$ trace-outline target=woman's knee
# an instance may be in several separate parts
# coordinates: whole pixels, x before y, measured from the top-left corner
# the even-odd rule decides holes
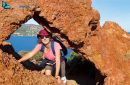
[[[49,75],[47,76],[51,75],[51,70],[45,70],[45,75]]]

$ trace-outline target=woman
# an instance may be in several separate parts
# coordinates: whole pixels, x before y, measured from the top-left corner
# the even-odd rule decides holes
[[[45,67],[45,75],[51,75],[52,71],[52,70],[55,64],[56,69],[54,70],[56,70],[55,73],[55,78],[59,80],[57,81],[60,81],[59,70],[60,72],[60,61],[61,55],[60,50],[62,49],[59,43],[55,42],[54,42],[55,56],[53,53],[51,49],[51,43],[52,37],[51,33],[46,30],[46,28],[42,28],[44,29],[40,30],[37,36],[37,37],[39,41],[37,45],[36,45],[34,49],[25,55],[19,60],[18,61],[18,62],[22,62],[30,58],[40,51],[42,47],[42,45],[44,45],[44,49],[43,56],[42,56],[44,60],[43,61],[40,65],[40,66],[44,65],[42,66]],[[46,65],[45,63],[46,61]]]

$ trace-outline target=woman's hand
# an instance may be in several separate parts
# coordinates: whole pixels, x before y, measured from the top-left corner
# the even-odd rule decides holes
[[[61,82],[60,76],[55,76],[55,78],[56,78],[58,83],[62,83]]]
[[[56,79],[60,78],[60,76],[55,76]]]
[[[21,60],[18,60],[19,63],[21,63]]]

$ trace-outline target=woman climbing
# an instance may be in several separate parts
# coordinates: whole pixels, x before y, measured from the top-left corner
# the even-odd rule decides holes
[[[21,59],[18,60],[18,62],[22,62],[32,57],[37,53],[42,50],[44,45],[43,56],[42,55],[43,60],[39,65],[40,67],[45,68],[45,75],[51,75],[51,74],[55,67],[55,75],[54,75],[55,77],[58,81],[60,84],[60,77],[59,75],[61,63],[61,55],[60,51],[62,48],[58,42],[54,41],[54,45],[55,55],[53,54],[51,46],[51,41],[53,40],[52,38],[52,34],[45,29],[47,28],[42,28],[44,29],[41,29],[37,35],[38,41],[38,43],[33,50],[24,55]]]

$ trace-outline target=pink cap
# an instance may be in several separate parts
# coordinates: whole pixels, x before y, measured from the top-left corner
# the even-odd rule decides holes
[[[43,29],[40,30],[38,34],[38,35],[45,36],[49,35],[48,31],[47,30],[43,28]]]

